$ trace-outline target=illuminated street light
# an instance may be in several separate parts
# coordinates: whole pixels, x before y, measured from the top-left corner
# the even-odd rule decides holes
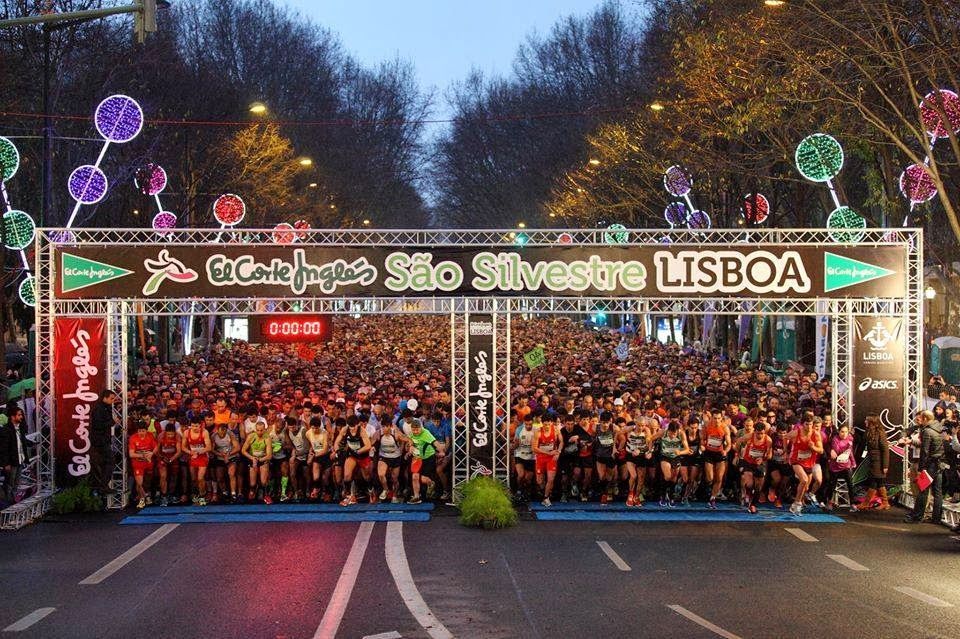
[[[318,183],[314,182],[313,182],[309,184],[309,188],[316,188],[318,187]]]
[[[363,222],[362,222],[364,226],[370,226],[371,224],[371,220],[367,219],[364,219]]]
[[[299,164],[304,167],[309,167],[313,165],[313,161],[310,157],[303,156],[298,159]]]
[[[260,116],[267,114],[268,110],[265,104],[258,101],[251,104],[249,108],[250,113],[255,115]]]
[[[590,160],[589,158],[589,164],[593,166],[598,166],[601,164],[600,160],[595,158],[591,158]]]
[[[927,300],[933,300],[936,295],[936,291],[933,287],[928,285],[925,289],[924,295]]]
[[[785,0],[764,0],[764,5],[768,7],[780,7],[786,4]]]
[[[665,108],[663,104],[659,102],[654,102],[650,105],[650,109],[656,112],[662,111]]]
[[[526,226],[525,222],[522,222],[522,221],[517,224],[517,227],[521,229],[525,229],[526,227]]]

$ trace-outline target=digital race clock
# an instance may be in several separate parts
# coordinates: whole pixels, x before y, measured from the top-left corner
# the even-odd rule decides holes
[[[324,342],[330,340],[332,328],[329,316],[312,314],[291,314],[289,315],[272,315],[250,316],[249,323],[249,341],[253,343],[293,343]]]

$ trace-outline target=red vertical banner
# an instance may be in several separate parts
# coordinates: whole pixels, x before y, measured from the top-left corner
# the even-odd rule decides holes
[[[54,328],[54,389],[55,399],[54,428],[56,480],[59,486],[70,486],[90,477],[93,455],[91,439],[91,419],[93,410],[106,383],[106,322],[104,318],[56,318]]]

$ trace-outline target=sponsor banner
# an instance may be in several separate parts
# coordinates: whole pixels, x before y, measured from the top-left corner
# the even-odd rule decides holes
[[[816,316],[816,320],[815,325],[816,329],[815,354],[815,371],[821,380],[826,376],[827,364],[827,358],[829,331],[829,316],[821,314]],[[825,313],[828,305],[824,302],[818,302],[817,309],[819,313]]]
[[[478,315],[470,314],[467,320],[467,350],[468,370],[466,390],[468,408],[466,423],[471,476],[492,473],[494,456],[495,403],[494,398],[494,374],[495,360],[493,316],[488,314]]]
[[[193,298],[273,298],[365,296],[481,296],[488,295],[595,296],[670,299],[724,296],[795,298],[836,297],[902,297],[906,294],[905,247],[896,245],[865,247],[826,246],[660,245],[591,247],[550,246],[496,247],[432,247],[395,249],[388,247],[333,247],[219,244],[180,247],[149,244],[118,249],[108,245],[57,246],[55,295],[60,299],[133,298],[178,299]]]
[[[91,419],[93,410],[106,383],[106,321],[102,318],[67,318],[56,318],[54,326],[54,395],[55,399],[54,432],[57,485],[63,487],[71,486],[90,476],[92,461]]]
[[[855,318],[852,372],[852,424],[862,431],[867,415],[879,415],[891,445],[891,465],[888,477],[895,478],[902,476],[902,448],[894,445],[901,436],[906,417],[904,411],[906,389],[904,388],[906,339],[905,320],[897,317],[881,317],[859,316]]]

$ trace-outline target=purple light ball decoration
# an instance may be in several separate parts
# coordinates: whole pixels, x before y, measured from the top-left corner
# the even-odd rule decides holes
[[[50,242],[57,244],[71,244],[75,242],[76,238],[72,232],[68,230],[62,230],[54,233],[50,236]]]
[[[909,200],[912,204],[924,203],[932,199],[937,193],[937,189],[930,174],[925,166],[921,164],[914,164],[907,167],[900,176],[899,182],[900,190],[904,197]]]
[[[146,196],[154,196],[162,192],[165,188],[167,184],[167,175],[164,169],[158,164],[149,163],[137,171],[134,182],[137,189]]]
[[[215,219],[226,227],[231,227],[240,223],[243,219],[245,215],[245,205],[243,201],[239,196],[232,194],[224,194],[217,198],[213,207]]]
[[[152,221],[152,229],[159,231],[167,231],[176,228],[177,221],[177,217],[174,213],[167,211],[162,211],[155,215]]]
[[[559,235],[558,239],[558,243],[567,245],[572,244],[574,240],[573,236],[570,233],[564,232]]]
[[[749,194],[744,198],[743,213],[744,220],[750,224],[761,224],[768,219],[770,208],[770,203],[764,195],[758,193],[756,194]]]
[[[287,223],[279,223],[274,228],[272,234],[272,239],[275,244],[290,244],[295,241],[296,237],[293,226]]]
[[[103,171],[94,165],[83,165],[75,169],[71,174],[68,180],[68,190],[72,197],[77,201],[83,204],[95,204],[105,197],[108,187],[108,181]]]
[[[711,221],[709,215],[705,212],[701,210],[693,210],[690,214],[687,220],[687,227],[694,230],[702,230],[711,228]]]
[[[947,138],[951,132],[956,133],[960,132],[960,97],[955,92],[948,90],[940,90],[929,93],[920,104],[920,114],[923,125],[928,134],[935,139]],[[943,119],[939,106],[947,117]]]
[[[126,143],[135,138],[141,131],[144,120],[143,112],[139,104],[132,98],[122,95],[113,95],[103,100],[96,109],[94,118],[97,130],[106,141],[116,143]]]
[[[687,210],[685,204],[678,202],[674,202],[667,205],[664,212],[664,217],[671,228],[685,224],[687,221]]]
[[[664,174],[664,186],[668,193],[675,197],[683,197],[687,195],[691,192],[693,183],[692,177],[679,165],[675,165],[668,168]]]

